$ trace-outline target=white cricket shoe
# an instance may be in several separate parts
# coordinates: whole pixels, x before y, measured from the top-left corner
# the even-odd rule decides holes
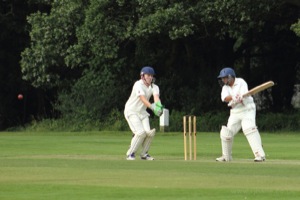
[[[135,160],[135,154],[133,152],[132,154],[127,156],[126,160]]]
[[[153,160],[155,159],[148,154],[144,155],[146,156],[141,156],[141,159],[144,160]]]
[[[258,156],[260,157],[255,157],[254,162],[264,162],[265,161],[265,157],[262,157]]]
[[[224,155],[220,156],[222,157],[216,158],[216,161],[223,162],[227,162],[232,161],[232,156],[230,156],[228,160],[226,159]]]

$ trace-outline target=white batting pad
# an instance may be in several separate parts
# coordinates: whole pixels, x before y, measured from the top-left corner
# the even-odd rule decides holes
[[[220,135],[221,139],[226,141],[228,140],[232,140],[233,135],[232,131],[225,126],[222,126],[220,133]]]
[[[231,159],[232,150],[233,138],[233,134],[226,126],[222,126],[222,128],[220,132],[220,135],[222,147],[222,154],[226,161],[230,161]]]
[[[244,135],[245,134],[249,144],[255,157],[265,157],[265,153],[262,146],[262,143],[260,135],[257,129],[255,128],[256,129],[251,129],[247,131],[247,130],[244,131]]]
[[[141,154],[142,157],[146,155],[148,152],[150,148],[151,142],[152,144],[153,137],[146,137],[142,145],[142,149]]]
[[[133,154],[131,153],[135,153],[139,148],[144,141],[146,136],[146,135],[145,131],[144,134],[135,134],[131,141],[131,144],[129,149],[126,154],[127,156]]]
[[[155,133],[156,133],[156,129],[155,128],[153,129],[149,130],[151,131],[146,131],[146,135],[149,137],[154,137]]]
[[[142,144],[142,147],[141,156],[145,156],[148,152],[150,148],[150,146],[154,137],[155,133],[156,133],[156,129],[151,129],[151,130],[146,132],[146,134],[147,136]]]

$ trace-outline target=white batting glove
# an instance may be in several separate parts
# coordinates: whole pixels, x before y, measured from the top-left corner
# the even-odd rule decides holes
[[[243,97],[241,95],[237,94],[234,99],[235,102],[237,103],[241,103],[243,101]]]
[[[238,94],[235,96],[231,98],[233,99],[229,102],[228,106],[234,107],[236,104],[244,102],[243,101],[243,97]]]

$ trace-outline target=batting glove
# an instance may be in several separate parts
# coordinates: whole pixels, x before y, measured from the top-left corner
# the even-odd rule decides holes
[[[241,95],[237,94],[236,97],[236,99],[238,103],[242,103],[243,101],[243,97]]]
[[[160,117],[163,113],[163,106],[159,100],[158,102],[151,104],[151,107],[150,107],[152,111],[153,111],[156,116]]]
[[[152,103],[150,107],[151,110],[154,111],[156,107],[156,103]]]
[[[238,94],[234,97],[233,98],[232,100],[234,104],[241,103],[243,101],[243,97]]]
[[[159,108],[154,110],[154,114],[159,117],[163,114],[163,109]]]
[[[157,107],[163,108],[163,106],[160,101],[159,101],[155,103]]]

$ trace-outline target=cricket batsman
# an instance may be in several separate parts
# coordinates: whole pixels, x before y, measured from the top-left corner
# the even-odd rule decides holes
[[[142,147],[141,149],[140,158],[144,160],[155,160],[148,153],[152,141],[155,135],[156,131],[155,129],[150,129],[149,116],[150,116],[146,109],[148,108],[152,110],[156,116],[161,116],[163,113],[163,107],[160,101],[159,92],[159,88],[154,82],[154,78],[155,72],[153,68],[149,66],[146,66],[141,69],[140,74],[140,80],[136,81],[133,86],[131,94],[125,105],[124,115],[128,123],[130,128],[133,133],[130,146],[126,154],[126,160],[135,160],[135,155],[138,149]],[[153,96],[154,103],[150,103],[149,100]]]
[[[221,96],[222,101],[227,103],[230,108],[230,115],[226,126],[222,126],[220,133],[221,142],[222,148],[222,156],[216,159],[216,161],[226,162],[232,160],[232,149],[234,137],[239,131],[242,127],[242,130],[247,139],[255,158],[254,159],[255,162],[261,162],[265,161],[265,153],[263,149],[260,135],[256,125],[256,106],[252,96],[248,96],[243,98],[243,94],[248,93],[248,86],[244,79],[236,77],[235,71],[231,68],[223,68],[220,72],[219,76],[217,77],[222,87]]]

